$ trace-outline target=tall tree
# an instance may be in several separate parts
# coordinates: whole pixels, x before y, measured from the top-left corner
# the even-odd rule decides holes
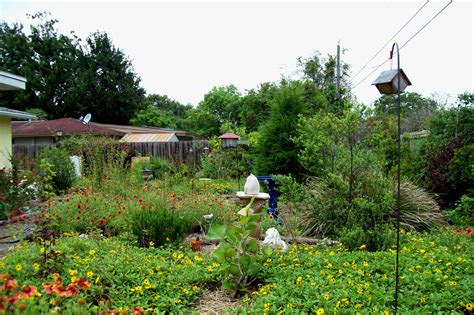
[[[259,175],[282,174],[301,175],[302,168],[298,161],[298,154],[299,148],[292,140],[296,133],[297,120],[298,116],[304,113],[307,105],[304,99],[304,90],[301,82],[295,81],[293,82],[283,82],[280,88],[276,93],[271,105],[271,111],[266,123],[259,129],[260,135],[255,150],[255,156],[254,167]]]
[[[80,69],[76,77],[68,99],[71,103],[76,99],[80,100],[82,114],[86,111],[90,112],[97,122],[106,122],[120,124],[126,124],[137,110],[144,108],[144,97],[145,93],[144,89],[139,86],[140,80],[133,70],[131,63],[121,50],[115,47],[106,33],[94,33],[86,40],[87,44],[84,54],[80,56],[79,61]],[[72,116],[81,114],[76,107],[69,107],[65,114]]]
[[[29,34],[25,33],[21,24],[15,24],[11,26],[4,22],[0,24],[0,69],[26,77],[28,85],[24,91],[0,94],[0,106],[6,106],[21,110],[30,109],[40,109],[47,113],[47,118],[77,117],[88,112],[93,113],[93,119],[100,122],[127,123],[134,112],[143,106],[144,91],[139,85],[140,80],[134,72],[130,62],[123,53],[113,45],[107,34],[97,33],[88,38],[85,45],[81,46],[81,40],[72,33],[68,36],[58,33],[56,26],[59,21],[49,18],[49,13],[38,13],[29,17],[32,21]]]
[[[194,110],[189,111],[187,118],[187,122],[188,130],[205,137],[209,137],[219,135],[220,125],[226,121],[228,121],[234,125],[238,123],[238,109],[241,96],[236,87],[232,85],[229,86],[215,87],[203,97],[204,98]]]
[[[163,96],[155,94],[147,95],[145,102],[146,104],[146,108],[136,112],[134,117],[131,119],[131,123],[136,126],[148,126],[178,129],[185,129],[185,122],[184,120],[188,111],[192,109],[192,105],[183,105],[176,101],[172,100],[166,96]]]

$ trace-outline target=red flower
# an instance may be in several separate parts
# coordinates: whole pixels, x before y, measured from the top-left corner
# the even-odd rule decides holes
[[[58,221],[62,221],[62,217],[58,216]]]
[[[44,289],[46,293],[51,294],[53,293],[53,284],[48,283],[44,283],[42,284]]]
[[[135,193],[133,197],[134,199],[138,198],[138,195],[136,194]]]
[[[92,220],[91,218],[90,223],[94,223],[95,222],[93,218]]]
[[[4,286],[5,290],[11,290],[17,288],[15,287],[19,287],[18,286],[17,282],[13,277],[9,276],[8,277],[4,282]]]
[[[61,285],[62,283],[62,281],[58,273],[54,273],[53,275],[54,281],[55,279],[56,284]]]
[[[82,207],[80,203],[78,203],[77,206],[78,209],[82,209],[80,208]]]
[[[18,294],[14,294],[12,297],[8,298],[7,303],[7,304],[12,305],[17,302],[19,298]]]
[[[102,226],[104,224],[104,220],[100,220],[98,223],[99,226]]]
[[[143,203],[143,199],[139,199],[139,203],[142,204]]]
[[[118,210],[120,211],[117,211],[117,214],[120,215],[122,214],[122,211]]]
[[[25,286],[27,285],[23,286],[20,293],[21,297],[26,298],[33,296],[36,293],[37,289],[36,287],[32,286]]]
[[[80,216],[77,216],[76,219],[79,220],[80,220]]]
[[[0,196],[0,200],[6,200],[6,196],[2,195]]]
[[[142,307],[132,307],[131,310],[132,311],[134,315],[140,315],[144,310],[144,308]]]
[[[81,278],[80,279],[76,279],[73,283],[83,289],[87,289],[91,286],[90,285],[85,279]]]
[[[64,200],[67,202],[71,201],[70,200],[70,198],[68,197]]]
[[[65,288],[61,285],[55,285],[53,286],[53,290],[57,295],[62,296],[71,296],[77,294],[78,292],[77,288],[72,284],[71,284],[66,288]]]
[[[465,232],[466,235],[469,236],[470,236],[472,232],[470,228],[467,228]]]
[[[461,234],[461,230],[458,229],[453,232],[457,235]]]

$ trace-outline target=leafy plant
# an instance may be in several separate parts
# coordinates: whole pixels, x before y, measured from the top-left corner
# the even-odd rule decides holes
[[[62,192],[66,190],[71,187],[75,179],[75,175],[73,165],[70,159],[67,151],[59,147],[52,146],[42,150],[39,155],[39,158],[42,164],[49,167],[51,172],[49,174],[52,178],[52,185],[56,193]]]
[[[249,204],[243,209],[247,215],[242,215],[238,221],[228,225],[215,225],[210,228],[208,235],[209,239],[220,239],[221,243],[212,255],[220,264],[220,272],[222,276],[222,286],[226,289],[230,289],[238,291],[245,291],[248,285],[257,279],[261,268],[261,263],[263,260],[263,254],[271,254],[271,249],[266,246],[260,249],[256,239],[251,238],[252,233],[257,229],[257,222],[260,218],[260,215],[254,215],[249,213],[254,199],[253,197]]]

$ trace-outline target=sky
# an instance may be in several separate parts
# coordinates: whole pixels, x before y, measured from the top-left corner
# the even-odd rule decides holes
[[[381,95],[371,84],[381,71],[390,69],[389,52],[394,41],[401,47],[407,43],[400,51],[401,66],[413,85],[406,89],[410,92],[416,92],[428,97],[433,96],[441,102],[453,102],[459,93],[474,91],[473,1],[453,1],[419,33],[414,35],[450,1],[419,0],[403,1],[390,0],[374,1],[214,1],[78,1],[0,0],[0,20],[10,23],[19,22],[28,25],[26,14],[41,11],[50,11],[52,17],[59,20],[58,31],[67,35],[71,30],[84,39],[96,30],[106,32],[116,46],[128,56],[147,93],[165,95],[182,103],[196,106],[213,87],[234,84],[243,94],[265,82],[277,82],[284,78],[298,78],[297,57],[309,58],[318,51],[322,56],[335,55],[338,42],[344,52],[341,56],[343,62],[351,66],[352,91],[359,102],[370,104]],[[421,7],[419,13],[392,39],[403,26]],[[391,67],[397,68],[396,58]],[[382,49],[376,57],[372,57]]]

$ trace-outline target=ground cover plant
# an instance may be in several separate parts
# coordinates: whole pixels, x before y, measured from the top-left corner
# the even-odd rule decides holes
[[[0,266],[3,272],[0,282],[3,297],[0,306],[15,313],[26,310],[31,313],[53,311],[65,313],[127,313],[158,312],[189,313],[196,312],[195,303],[206,291],[207,285],[220,281],[220,265],[212,256],[190,251],[189,244],[170,246],[139,248],[116,238],[105,238],[97,235],[82,239],[76,234],[67,233],[53,243],[25,243],[17,247],[7,256],[0,259]],[[394,263],[395,249],[382,252],[367,252],[363,246],[355,251],[349,251],[342,245],[292,245],[287,253],[276,251],[265,254],[259,282],[240,298],[242,306],[227,311],[231,313],[288,314],[303,313],[374,314],[393,313]],[[473,307],[472,287],[474,283],[473,258],[473,243],[470,229],[458,230],[447,229],[434,233],[402,233],[401,270],[401,287],[399,305],[399,313],[472,313]],[[41,260],[46,256],[54,272],[46,272]]]

